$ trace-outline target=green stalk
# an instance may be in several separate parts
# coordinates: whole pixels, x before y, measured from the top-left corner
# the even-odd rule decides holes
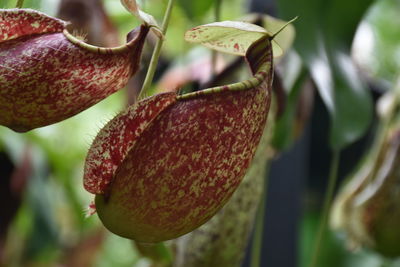
[[[17,0],[16,7],[17,8],[22,8],[24,1],[25,0]]]
[[[215,20],[218,21],[220,20],[221,8],[222,0],[216,0],[215,3]]]
[[[261,265],[261,256],[263,235],[264,223],[266,203],[267,202],[268,176],[267,177],[264,182],[265,184],[264,188],[257,212],[255,225],[253,237],[251,253],[250,258],[250,267],[260,267]],[[269,168],[267,167],[266,173],[270,173],[268,171]]]
[[[154,49],[152,56],[144,82],[142,88],[138,97],[138,100],[141,100],[147,94],[153,80],[161,50],[164,40],[164,38],[159,38]],[[174,0],[169,0],[168,3],[166,11],[164,17],[161,31],[164,36],[166,34],[169,22],[172,9]]]
[[[337,149],[333,153],[333,157],[331,163],[331,167],[329,175],[328,187],[325,196],[323,204],[322,216],[320,221],[316,237],[314,243],[314,249],[312,255],[311,261],[309,267],[317,267],[318,259],[323,239],[326,229],[329,216],[330,209],[333,198],[335,186],[336,185],[338,168],[339,167],[340,153]]]
[[[217,56],[217,51],[213,50],[212,49],[211,67],[211,79],[213,79],[214,78],[216,74]],[[219,21],[220,20],[221,6],[222,0],[216,0],[215,3],[215,21]]]

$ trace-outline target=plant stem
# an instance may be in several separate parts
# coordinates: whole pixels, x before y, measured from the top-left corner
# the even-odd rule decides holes
[[[22,8],[24,1],[25,0],[17,0],[16,7],[17,8]]]
[[[261,257],[263,234],[264,225],[265,211],[267,199],[268,183],[268,179],[265,179],[265,184],[261,199],[259,205],[256,217],[255,227],[254,229],[252,246],[250,260],[250,267],[260,267],[261,265]],[[266,173],[270,173],[268,171],[268,166],[266,172]]]
[[[337,176],[340,157],[340,153],[337,149],[333,153],[333,157],[331,163],[331,167],[329,175],[328,187],[325,196],[323,204],[322,216],[320,220],[318,229],[316,237],[314,243],[314,249],[312,255],[311,261],[309,267],[317,267],[318,259],[321,247],[329,216],[329,213],[336,183],[338,174]]]
[[[216,74],[217,56],[217,51],[213,50],[212,49],[211,66],[211,79],[213,79],[214,78]],[[215,21],[219,21],[220,19],[221,8],[221,4],[222,0],[216,0],[215,3]]]
[[[138,100],[142,99],[145,96],[149,89],[153,80],[161,50],[164,40],[164,38],[159,38],[154,49],[152,56],[144,82],[142,88],[138,97]],[[164,36],[166,34],[174,1],[175,0],[169,0],[168,3],[167,8],[165,13],[161,30]]]
[[[215,3],[215,20],[218,21],[220,20],[221,8],[221,6],[222,0],[216,0]]]

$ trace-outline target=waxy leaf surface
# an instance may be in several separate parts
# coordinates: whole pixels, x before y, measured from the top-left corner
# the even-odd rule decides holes
[[[147,27],[141,26],[130,33],[130,39],[128,43],[120,47],[114,48],[102,48],[88,45],[71,36],[64,28],[66,23],[32,10],[19,9],[17,10],[0,10],[0,26],[2,39],[0,43],[0,124],[21,132],[55,123],[68,118],[88,108],[126,85],[127,81],[133,74],[137,70],[144,41],[148,31]]]
[[[246,81],[236,84],[207,89],[186,95],[176,96],[176,101],[169,100],[158,114],[153,113],[154,107],[144,107],[157,105],[157,99],[171,98],[174,94],[157,95],[138,103],[141,109],[133,108],[113,119],[99,134],[92,145],[85,164],[95,166],[90,172],[85,172],[84,180],[86,184],[93,184],[89,188],[100,188],[95,184],[103,184],[104,193],[96,194],[96,209],[104,225],[111,231],[121,236],[144,242],[157,242],[177,237],[193,230],[211,218],[228,200],[240,183],[254,155],[265,125],[271,98],[272,64],[272,50],[270,40],[265,36],[251,45],[246,55],[254,76]],[[93,164],[93,159],[101,159],[101,151],[126,151],[117,167],[109,172],[104,170],[101,162]],[[123,147],[118,136],[117,142],[107,136],[119,130],[139,133],[128,147]],[[129,114],[133,120],[123,119],[127,114],[142,109],[143,115]],[[141,129],[136,121],[143,117],[149,118]],[[128,122],[135,127],[120,127],[123,120]],[[92,178],[93,173],[100,175]],[[117,148],[109,148],[114,144]],[[119,135],[126,136],[126,132]]]
[[[107,192],[107,187],[114,176],[116,170],[140,136],[149,125],[163,110],[176,101],[176,94],[171,93],[157,95],[139,102],[138,104],[132,106],[112,120],[102,129],[101,134],[98,134],[91,147],[90,152],[86,160],[85,171],[85,189],[94,194],[103,194]]]
[[[185,34],[185,40],[194,43],[200,43],[209,48],[222,52],[237,55],[244,56],[250,45],[259,39],[264,36],[269,36],[273,35],[263,28],[259,26],[250,23],[238,21],[224,21],[222,22],[216,22],[196,27],[192,29]],[[277,43],[273,41],[274,56],[279,56],[282,52]]]
[[[24,36],[28,35],[48,33],[57,32],[62,32],[68,23],[58,19],[51,17],[39,12],[29,9],[22,10],[20,9],[9,9],[7,10],[0,10],[0,40],[1,42],[18,38]]]

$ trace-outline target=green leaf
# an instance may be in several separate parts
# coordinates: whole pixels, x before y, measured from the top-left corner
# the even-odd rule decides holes
[[[341,149],[353,142],[363,135],[367,129],[372,118],[372,100],[367,88],[359,76],[354,65],[349,56],[350,48],[357,26],[372,0],[356,0],[352,1],[336,0],[327,1],[309,0],[300,0],[296,1],[286,0],[279,0],[278,4],[280,13],[283,18],[290,18],[298,15],[299,19],[296,25],[297,38],[295,42],[295,47],[307,66],[321,96],[330,114],[332,122],[330,133],[330,144],[333,149]]]
[[[384,89],[390,90],[398,78],[400,67],[400,59],[399,55],[400,47],[400,15],[400,6],[398,0],[382,0],[376,2],[369,12],[365,19],[366,21],[360,33],[360,38],[356,37],[353,49],[355,59],[362,69],[364,69],[375,79],[380,81],[380,86],[384,87]],[[365,36],[369,36],[372,40],[372,46],[365,48]],[[364,51],[363,53],[358,53],[359,50]]]
[[[262,27],[250,23],[238,21],[224,21],[220,22],[216,22],[196,27],[186,32],[185,37],[186,42],[199,43],[211,49],[230,54],[245,56],[246,52],[250,45],[259,39],[264,36],[272,36],[272,34]],[[282,55],[282,50],[278,44],[272,39],[274,57]]]
[[[186,15],[190,20],[195,21],[204,16],[210,9],[213,6],[214,0],[208,0],[194,1],[182,0],[178,0],[178,2],[179,6],[183,9]]]
[[[267,15],[255,13],[250,13],[241,18],[241,20],[248,23],[254,23],[262,19],[262,27],[266,29],[269,34],[275,33],[281,30],[283,30],[273,38],[273,43],[273,49],[275,57],[286,53],[292,46],[296,35],[295,28],[292,24],[286,24],[289,22]],[[279,47],[274,47],[274,46],[279,44]]]
[[[221,22],[217,22],[196,27],[186,32],[185,37],[186,42],[199,43],[207,47],[221,52],[243,56],[244,56],[249,46],[257,40],[269,33],[262,27],[248,23],[236,21],[225,21]]]

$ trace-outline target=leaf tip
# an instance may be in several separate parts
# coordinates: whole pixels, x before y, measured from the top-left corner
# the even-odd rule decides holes
[[[270,35],[270,40],[272,40],[281,32],[289,25],[291,24],[298,19],[298,16],[295,17],[286,23],[277,31],[271,36]]]

